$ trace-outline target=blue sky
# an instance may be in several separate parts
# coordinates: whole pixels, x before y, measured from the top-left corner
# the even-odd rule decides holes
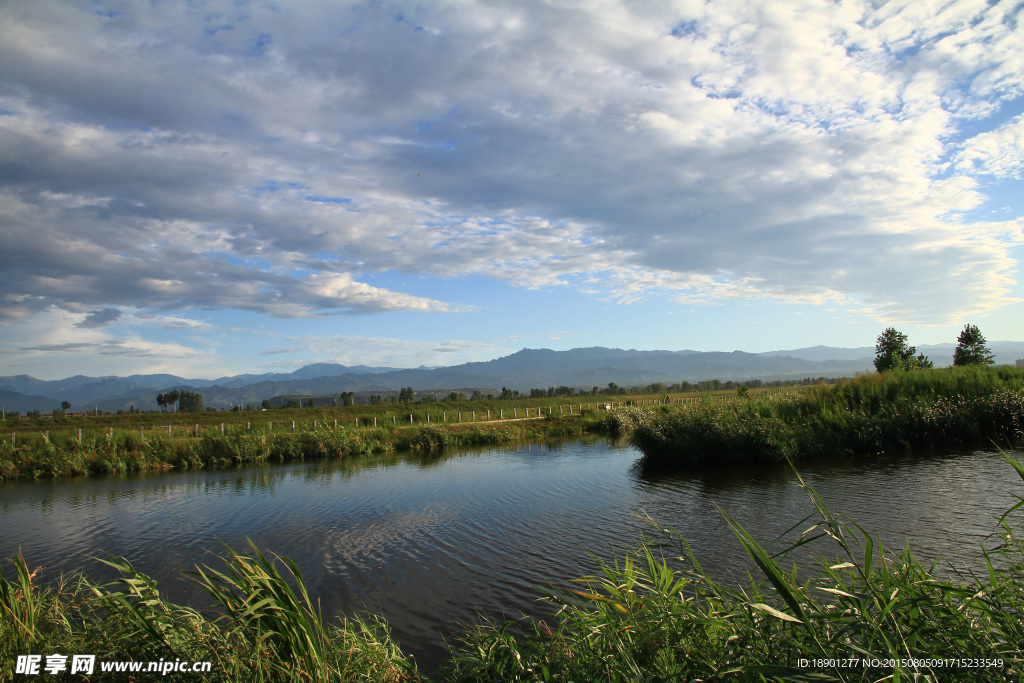
[[[831,2],[412,2],[39,0],[0,5],[0,375],[66,376],[168,372],[192,378],[287,370],[314,362],[399,366],[444,365],[494,358],[525,347],[568,348],[599,345],[626,348],[766,351],[816,345],[869,346],[887,325],[908,333],[912,344],[954,342],[964,323],[978,324],[989,340],[1024,340],[1024,185],[1024,6],[1015,1]]]

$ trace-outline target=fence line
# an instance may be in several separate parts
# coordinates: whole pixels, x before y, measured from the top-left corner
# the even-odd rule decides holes
[[[664,399],[636,399],[595,403],[558,404],[559,416],[579,416],[584,410],[607,409],[618,405],[627,406],[652,407],[657,405],[698,403],[709,400],[713,402],[726,402],[740,400],[745,397],[735,394],[707,394],[703,396],[692,396]],[[446,411],[440,411],[443,424],[482,424],[492,421],[491,409],[486,409],[478,421],[476,410],[468,411],[469,422],[463,422],[463,411],[457,411],[453,416],[455,420],[449,423]],[[128,425],[123,428],[107,427],[88,433],[77,427],[77,441],[81,445],[86,437],[91,437],[98,432],[113,440],[116,431],[134,432],[136,428]],[[304,424],[300,421],[292,420],[291,434],[307,433],[323,428],[330,429],[329,424],[314,418]],[[193,422],[193,430],[185,430],[186,438],[199,438],[210,433],[211,428],[216,434],[217,424],[207,426]],[[512,419],[538,419],[542,417],[543,406],[538,406],[534,412],[532,407],[524,407],[524,417],[520,418],[517,407],[513,407]],[[436,424],[436,414],[428,410],[417,421],[415,412],[409,413],[409,425],[424,424]],[[367,417],[361,425],[359,417],[353,417],[353,424],[355,429],[379,429],[378,416],[373,416],[372,427]],[[219,434],[224,436],[241,431],[242,427],[219,422]],[[781,393],[781,389],[774,388],[755,392],[750,396],[760,396]],[[153,430],[166,429],[167,438],[174,438],[174,425],[160,425]],[[70,435],[54,429],[55,437],[75,439],[74,429],[69,429]],[[11,431],[10,444],[12,448],[19,446],[18,433]],[[246,421],[243,433],[247,434],[253,432],[253,422]],[[51,441],[51,431],[47,430],[39,435],[44,441]],[[146,438],[145,426],[140,426],[137,431],[144,442]],[[22,437],[20,444],[26,447],[33,437]],[[273,420],[266,422],[267,433],[273,433]],[[497,420],[505,420],[503,408],[499,408]],[[397,414],[391,414],[393,427],[397,427]],[[333,430],[339,429],[339,421],[335,417]],[[553,416],[553,405],[548,405],[548,415]],[[305,428],[311,423],[311,431]]]

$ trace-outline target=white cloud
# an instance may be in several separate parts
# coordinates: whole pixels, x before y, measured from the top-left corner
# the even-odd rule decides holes
[[[1004,178],[1021,179],[1024,172],[1024,114],[1017,116],[993,131],[982,133],[965,142],[962,149],[955,157],[956,166],[962,173],[982,173]]]
[[[349,273],[318,273],[308,277],[303,284],[318,297],[324,309],[368,310],[372,311],[391,310],[446,311],[457,310],[457,308],[432,299],[393,292],[353,280]]]
[[[105,325],[83,325],[93,314],[76,314],[51,306],[35,314],[18,325],[8,325],[0,342],[0,352],[4,357],[4,364],[14,374],[42,374],[41,379],[52,379],[80,374],[87,368],[91,376],[162,373],[178,373],[183,364],[214,377],[221,366],[208,344],[189,346],[180,343],[156,340],[143,336],[127,322],[128,316],[121,316]],[[31,368],[42,368],[42,372],[35,370],[27,372]]]
[[[5,241],[0,320],[22,320],[57,307],[76,314],[118,309],[172,316],[188,309],[241,309],[279,317],[394,311],[451,312],[470,310],[465,304],[371,286],[369,276],[382,272],[443,277],[484,275],[525,287],[573,287],[624,303],[654,296],[690,302],[753,300],[831,303],[921,321],[996,309],[1013,301],[1015,260],[1008,241],[962,225],[960,216],[985,200],[977,175],[1020,179],[1022,117],[960,145],[957,130],[1023,92],[1024,47],[1012,28],[1021,11],[1009,2],[827,2],[769,3],[724,1],[703,5],[499,5],[448,3],[340,6],[334,3],[174,5],[125,1],[113,15],[56,0],[0,6],[0,215]],[[957,174],[942,175],[951,157]]]

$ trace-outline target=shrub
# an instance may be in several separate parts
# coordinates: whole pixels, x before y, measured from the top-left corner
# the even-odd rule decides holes
[[[410,441],[410,447],[415,450],[432,451],[444,449],[449,443],[451,438],[445,429],[432,425],[424,425],[417,430]]]

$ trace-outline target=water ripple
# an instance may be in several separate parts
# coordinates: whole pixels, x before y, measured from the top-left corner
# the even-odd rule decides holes
[[[495,618],[547,613],[537,586],[566,587],[570,579],[596,571],[588,551],[608,559],[652,533],[640,517],[644,513],[681,531],[711,574],[723,578],[745,572],[745,554],[720,516],[726,510],[760,539],[772,539],[813,510],[788,467],[764,467],[679,475],[645,476],[635,468],[636,452],[599,443],[575,443],[558,446],[485,451],[446,458],[305,464],[234,471],[0,485],[0,556],[11,557],[21,548],[30,563],[43,565],[51,575],[85,566],[100,579],[104,570],[86,558],[107,553],[129,557],[139,569],[170,585],[169,597],[190,602],[200,598],[174,571],[213,561],[221,542],[245,551],[247,541],[295,560],[327,615],[351,615],[366,611],[386,616],[398,641],[428,669],[444,655],[443,639],[484,615]],[[801,473],[837,513],[848,514],[893,548],[909,540],[924,559],[944,556],[959,565],[978,561],[978,544],[993,528],[993,518],[1012,504],[1021,484],[996,452],[951,452],[926,455],[807,463]]]

